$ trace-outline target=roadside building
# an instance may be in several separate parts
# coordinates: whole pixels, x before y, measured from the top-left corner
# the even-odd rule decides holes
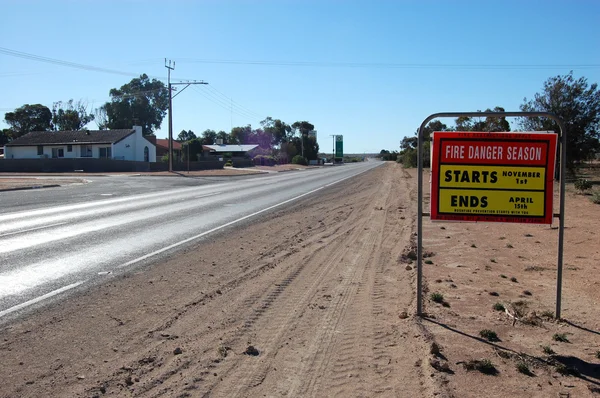
[[[145,162],[156,162],[156,145],[144,137],[140,126],[135,126],[131,129],[106,130],[57,131],[30,132],[6,144],[4,148],[5,159],[40,159],[81,158],[104,159],[123,160]]]
[[[165,156],[169,153],[169,139],[159,139],[152,135],[150,136],[146,136],[146,138],[156,145],[156,159],[159,161]],[[182,145],[180,142],[173,140],[173,147],[174,161],[176,162],[182,160]]]
[[[236,158],[244,158],[248,152],[258,147],[258,145],[235,145],[218,144],[214,145],[202,145],[203,151],[202,156],[207,157],[216,157],[221,158],[225,157]]]

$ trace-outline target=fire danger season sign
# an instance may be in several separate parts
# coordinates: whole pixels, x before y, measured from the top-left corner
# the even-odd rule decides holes
[[[472,132],[434,132],[431,163],[432,180],[431,185],[431,220],[507,222],[551,224],[553,215],[553,183],[557,136],[553,133],[494,133]]]

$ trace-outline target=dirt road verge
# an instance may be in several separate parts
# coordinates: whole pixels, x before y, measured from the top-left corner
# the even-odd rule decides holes
[[[600,342],[599,283],[600,247],[596,223],[600,218],[600,206],[570,191],[567,197],[563,322],[552,321],[556,276],[556,229],[546,226],[492,224],[424,223],[426,319],[415,318],[414,234],[416,219],[416,173],[392,162],[384,166],[299,201],[289,208],[271,213],[248,228],[233,228],[211,237],[166,262],[119,277],[0,329],[0,397],[106,397],[237,397],[274,396],[305,397],[344,396],[421,397],[597,397],[600,390]]]
[[[18,177],[4,178],[0,177],[0,191],[41,188],[54,187],[79,183],[84,183],[85,179],[52,179],[36,177]]]
[[[273,213],[248,228],[230,230],[205,241],[172,260],[112,281],[6,327],[1,332],[0,350],[5,366],[0,367],[0,396],[116,396],[157,397],[209,396],[213,397],[378,395],[387,396],[430,396],[441,390],[430,379],[427,361],[429,345],[413,317],[408,316],[414,303],[413,272],[397,261],[410,240],[414,225],[415,184],[397,164],[390,164],[297,202],[291,208]]]
[[[600,238],[598,234],[600,207],[589,200],[589,196],[575,194],[570,183],[567,191],[562,313],[563,321],[553,320],[556,300],[558,218],[553,226],[489,223],[435,223],[425,220],[423,238],[425,253],[424,274],[426,283],[425,310],[432,316],[422,324],[432,332],[453,374],[444,377],[450,393],[457,397],[585,397],[600,396]],[[556,188],[554,204],[558,212],[558,192]]]

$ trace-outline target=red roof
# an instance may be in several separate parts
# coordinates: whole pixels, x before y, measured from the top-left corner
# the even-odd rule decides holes
[[[167,149],[168,149],[169,146],[168,139],[156,139],[156,145],[157,147],[161,147]],[[176,150],[180,150],[183,148],[182,147],[181,143],[177,142],[178,141],[173,140],[173,149]]]

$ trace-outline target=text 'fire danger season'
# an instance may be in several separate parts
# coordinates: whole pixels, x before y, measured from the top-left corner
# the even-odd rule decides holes
[[[552,224],[552,207],[554,170],[557,140],[557,134],[532,132],[520,133],[450,132],[436,132],[432,134],[431,181],[431,220],[510,222]]]

